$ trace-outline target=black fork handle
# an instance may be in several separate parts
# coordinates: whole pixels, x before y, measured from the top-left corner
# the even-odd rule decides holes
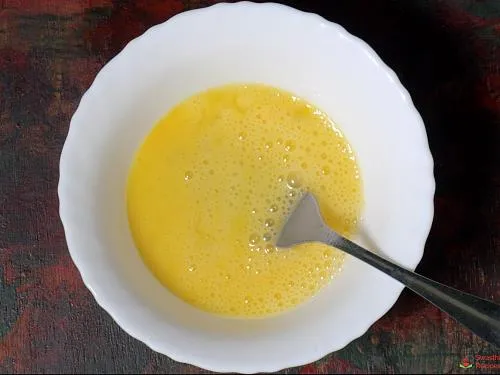
[[[326,227],[324,228],[325,242],[365,262],[392,277],[448,314],[458,322],[486,341],[500,348],[500,305],[493,302],[452,288],[429,279],[399,266],[365,249],[351,241],[342,237]]]

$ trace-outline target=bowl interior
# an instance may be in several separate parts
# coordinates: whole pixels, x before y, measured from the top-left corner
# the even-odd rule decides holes
[[[225,319],[202,312],[181,301],[160,285],[141,261],[130,235],[126,213],[125,190],[129,168],[135,152],[156,121],[178,102],[201,90],[228,83],[260,82],[291,91],[320,107],[340,126],[357,154],[364,186],[365,204],[359,241],[369,248],[376,249],[404,266],[414,268],[420,260],[432,219],[434,184],[431,158],[422,121],[396,77],[364,43],[322,18],[273,4],[238,3],[221,5],[182,14],[152,29],[131,43],[100,72],[75,113],[61,159],[60,201],[62,218],[70,252],[85,282],[97,300],[125,330],[154,349],[181,361],[218,371],[271,371],[310,362],[342,347],[361,334],[392,306],[402,289],[399,284],[357,260],[348,258],[343,272],[316,297],[294,310],[276,317],[257,320]]]

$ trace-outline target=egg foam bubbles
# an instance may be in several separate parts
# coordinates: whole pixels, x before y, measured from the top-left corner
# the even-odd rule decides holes
[[[330,282],[341,269],[344,259],[343,252],[318,243],[302,244],[287,250],[275,248],[277,236],[287,217],[305,191],[313,193],[318,200],[325,223],[349,238],[355,233],[362,205],[362,184],[355,154],[341,131],[326,114],[306,101],[284,90],[260,84],[234,85],[213,88],[190,97],[173,108],[155,126],[137,152],[130,171],[127,188],[127,206],[130,228],[135,243],[145,263],[160,282],[178,297],[198,308],[211,313],[235,317],[262,317],[280,313],[304,303]]]

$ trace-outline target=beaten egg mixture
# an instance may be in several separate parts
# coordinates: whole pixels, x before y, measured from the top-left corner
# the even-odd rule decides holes
[[[355,156],[343,134],[325,114],[306,101],[280,89],[254,84],[218,87],[195,95],[176,106],[156,125],[138,151],[129,176],[127,195],[129,222],[135,243],[145,263],[159,280],[172,292],[185,301],[208,312],[238,317],[260,317],[279,313],[298,305],[313,296],[341,270],[344,256],[341,252],[321,244],[303,244],[288,250],[279,250],[274,245],[280,228],[306,189],[317,196],[326,223],[348,237],[354,233],[362,202],[362,186]]]

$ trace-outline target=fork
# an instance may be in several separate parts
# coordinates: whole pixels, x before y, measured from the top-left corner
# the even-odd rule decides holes
[[[439,283],[402,267],[378,255],[367,250],[337,233],[325,224],[319,210],[319,206],[313,194],[306,193],[288,218],[280,233],[276,244],[278,248],[288,248],[298,244],[310,242],[319,242],[339,249],[365,262],[395,279],[448,314],[458,322],[486,341],[500,348],[500,305],[488,300],[460,291]]]

